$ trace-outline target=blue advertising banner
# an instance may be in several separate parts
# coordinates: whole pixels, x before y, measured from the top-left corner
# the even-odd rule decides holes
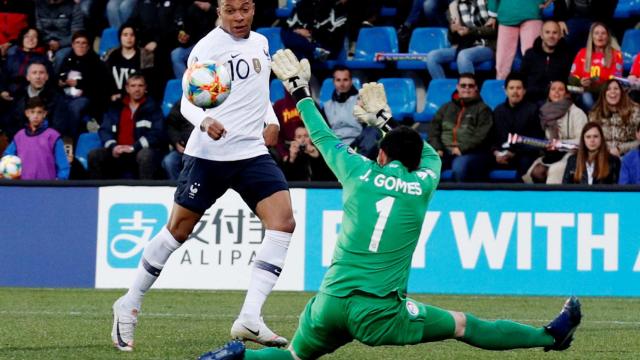
[[[409,288],[410,292],[466,294],[559,295],[570,294],[600,296],[640,296],[640,213],[637,209],[640,202],[640,193],[536,191],[513,191],[439,190],[435,195],[424,222],[420,239],[413,260]],[[314,291],[319,288],[322,277],[330,263],[342,216],[341,190],[308,189],[307,194],[305,290]]]
[[[0,216],[5,223],[0,234],[0,286],[33,287],[94,287],[98,188],[34,187],[0,187],[0,198],[2,202],[0,209]]]

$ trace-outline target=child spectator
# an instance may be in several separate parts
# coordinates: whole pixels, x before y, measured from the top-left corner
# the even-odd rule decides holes
[[[579,104],[584,111],[590,111],[594,104],[594,100],[603,88],[604,83],[613,77],[622,77],[623,63],[622,54],[610,33],[609,29],[602,23],[595,22],[591,27],[587,42],[587,46],[579,51],[574,60],[571,70],[569,81],[570,85],[582,88],[583,93]]]
[[[636,148],[628,152],[622,159],[622,165],[620,175],[619,184],[640,184],[640,147],[636,147]],[[637,125],[636,132],[636,138],[639,143],[640,141],[640,124]]]
[[[12,142],[5,151],[3,155],[17,155],[22,161],[22,170],[21,179],[28,180],[53,180],[58,179],[63,180],[68,178],[69,174],[69,164],[60,135],[56,130],[49,128],[46,120],[47,114],[44,102],[38,96],[28,99],[26,107],[25,114],[28,119],[28,125],[17,133]]]
[[[603,136],[603,131],[599,124],[592,122],[588,122],[583,129],[581,135],[579,148],[577,154],[572,155],[568,158],[563,180],[563,184],[617,184],[620,166],[620,162],[619,158],[610,154]]]

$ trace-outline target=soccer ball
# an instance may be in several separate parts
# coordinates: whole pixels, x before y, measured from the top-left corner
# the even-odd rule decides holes
[[[16,156],[12,155],[6,155],[0,159],[0,171],[1,177],[8,179],[19,179],[21,175],[22,164],[20,158]]]
[[[189,101],[198,107],[206,109],[216,107],[223,103],[228,96],[231,90],[231,77],[228,71],[222,63],[213,61],[206,62],[197,62],[190,65],[183,76],[182,83],[183,92]]]

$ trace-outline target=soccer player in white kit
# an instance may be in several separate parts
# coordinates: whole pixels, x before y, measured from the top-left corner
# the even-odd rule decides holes
[[[276,282],[283,266],[291,237],[295,227],[288,186],[283,174],[269,154],[265,144],[276,144],[278,132],[278,122],[269,100],[269,79],[271,67],[267,38],[250,30],[255,10],[254,0],[218,0],[218,14],[222,25],[213,30],[196,44],[189,58],[188,63],[215,60],[224,63],[232,77],[231,93],[224,103],[217,107],[206,111],[195,106],[183,97],[181,105],[182,113],[195,127],[186,145],[183,169],[179,177],[172,211],[167,224],[146,246],[133,283],[128,292],[114,303],[112,337],[115,346],[122,351],[133,351],[135,325],[144,295],[157,278],[170,255],[186,240],[206,210],[229,188],[235,189],[261,220],[266,230],[261,248],[256,255],[249,286],[243,307],[231,330],[231,336],[238,339],[255,341],[267,346],[287,346],[287,340],[271,331],[262,321],[261,308]]]

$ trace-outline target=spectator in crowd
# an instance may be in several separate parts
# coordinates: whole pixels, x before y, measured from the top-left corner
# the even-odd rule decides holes
[[[452,169],[452,179],[457,182],[478,182],[486,179],[490,167],[491,161],[489,150],[489,134],[493,122],[491,110],[480,98],[477,84],[473,74],[461,74],[451,102],[444,104],[436,113],[429,136],[429,142],[436,150],[442,159],[444,169]]]
[[[474,66],[482,62],[494,59],[497,32],[495,27],[490,27],[485,25],[489,18],[485,2],[481,0],[460,0],[451,4],[457,4],[457,8],[450,12],[449,40],[454,46],[449,48],[437,49],[429,52],[426,60],[429,73],[432,79],[446,78],[443,65],[448,66],[449,62],[456,61],[459,73],[475,73]],[[460,15],[450,14],[454,12]]]
[[[608,149],[607,144],[604,140],[603,131],[599,124],[592,122],[588,122],[584,127],[581,133],[580,144],[577,153],[570,156],[567,161],[567,165],[564,173],[563,184],[617,184],[620,167],[620,160],[617,156],[611,155]]]
[[[619,184],[640,184],[640,147],[636,147],[636,148],[630,151],[622,158],[622,162],[619,180]],[[636,140],[640,143],[640,123],[636,128]]]
[[[285,47],[291,49],[300,58],[306,58],[311,61],[315,60],[322,61],[329,59],[336,59],[344,46],[344,40],[346,35],[347,11],[346,5],[342,1],[328,0],[301,0],[296,3],[293,14],[287,21],[287,26],[282,32],[282,40]]]
[[[518,73],[511,73],[505,80],[506,101],[494,109],[494,122],[492,131],[493,139],[493,145],[492,150],[498,167],[504,169],[515,169],[519,178],[527,172],[531,165],[539,155],[539,151],[525,146],[513,145],[506,149],[502,147],[508,139],[508,134],[517,134],[537,138],[545,137],[541,126],[537,106],[524,98],[526,93],[526,83],[523,76]]]
[[[140,48],[137,44],[137,33],[135,28],[129,24],[125,24],[119,28],[119,34],[120,46],[116,48],[109,50],[105,56],[104,60],[111,79],[110,94],[111,101],[118,101],[125,93],[125,83],[130,76],[137,73],[141,73],[148,78],[151,76],[154,64],[154,55],[145,48]]]
[[[152,96],[157,99],[162,98],[163,85],[168,79],[173,77],[173,72],[170,65],[170,53],[178,44],[177,40],[178,36],[178,24],[183,22],[181,15],[180,8],[181,1],[177,0],[148,0],[144,1],[138,1],[129,21],[138,30],[137,35],[137,40],[140,46],[149,52],[154,53],[154,59],[155,75],[153,83],[150,81],[150,91]]]
[[[63,96],[58,87],[51,83],[47,64],[40,62],[33,62],[27,67],[26,74],[27,85],[18,91],[14,96],[15,100],[12,104],[13,110],[7,114],[5,129],[10,138],[28,122],[25,116],[26,105],[29,99],[37,96],[43,101],[47,110],[47,117],[50,121],[49,125],[55,128],[54,124],[54,120],[62,110],[61,109],[64,102]]]
[[[277,19],[275,12],[279,5],[279,0],[261,0],[259,1],[255,1],[255,12],[252,25],[252,28],[255,29],[262,27],[269,27],[273,26]],[[213,6],[215,7],[215,1],[211,0]],[[214,11],[215,14],[215,8]]]
[[[93,39],[101,33],[103,29],[109,26],[108,22],[105,16],[106,7],[108,0],[73,0],[80,5],[81,12],[83,16],[85,26],[84,30],[88,32],[90,39]],[[73,175],[73,168],[72,173]]]
[[[0,92],[0,96],[4,100],[11,101],[14,95],[25,87],[26,83],[25,79],[27,67],[33,62],[38,62],[49,65],[49,62],[42,44],[39,31],[34,27],[27,27],[21,31],[17,44],[8,49],[3,69],[4,81],[2,92]]]
[[[547,89],[552,80],[563,79],[567,79],[570,71],[573,56],[570,52],[562,36],[560,28],[557,22],[549,20],[543,24],[540,36],[535,41],[533,47],[526,51],[522,61],[521,70],[528,85],[527,92],[527,98],[532,101],[538,103],[544,102],[547,97]],[[578,140],[579,132],[576,137]]]
[[[272,153],[276,159],[277,162],[282,165],[288,158],[289,154],[289,144],[295,139],[295,132],[297,128],[303,126],[303,124],[293,98],[289,93],[285,91],[285,97],[275,102],[273,107],[279,123],[279,128],[278,141],[275,147],[275,154]]]
[[[180,27],[177,37],[178,46],[171,51],[171,59],[173,71],[175,78],[181,79],[186,69],[186,65],[188,57],[196,42],[203,37],[213,29],[217,18],[216,11],[216,6],[212,0],[208,1],[194,1],[189,4],[184,4],[181,8],[183,22],[177,25]]]
[[[79,31],[73,34],[72,43],[72,51],[64,60],[60,68],[58,84],[64,92],[65,111],[59,111],[54,121],[54,127],[60,131],[63,136],[69,136],[75,142],[80,134],[89,126],[96,125],[91,119],[99,119],[105,107],[109,81],[107,77],[105,66],[90,46],[88,35],[83,31]]]
[[[109,24],[110,27],[118,29],[124,24],[125,24],[130,17],[136,5],[137,0],[108,0],[106,7],[106,13]]]
[[[636,102],[640,102],[640,53],[635,55],[634,59],[628,78],[631,88],[629,95]]]
[[[6,54],[8,49],[12,46],[14,41],[18,39],[22,31],[29,26],[33,26],[35,22],[35,10],[33,1],[19,0],[4,0],[0,2],[0,17],[1,21],[0,32],[0,57],[4,57]]]
[[[32,97],[27,101],[25,115],[28,119],[28,125],[17,133],[12,142],[5,151],[3,155],[16,155],[21,159],[22,163],[21,179],[28,180],[53,180],[57,179],[64,180],[69,177],[69,165],[62,140],[59,133],[48,126],[45,103],[39,97]]]
[[[547,140],[551,141],[545,150],[544,155],[535,161],[523,179],[527,183],[561,184],[567,158],[573,153],[557,149],[558,142],[577,145],[580,141],[580,135],[583,127],[588,121],[586,114],[572,102],[566,83],[562,80],[555,80],[550,83],[547,100],[540,109],[540,121]]]
[[[541,8],[550,1],[540,0],[493,0],[489,2],[489,14],[490,18],[487,23],[488,26],[498,26],[498,32],[496,56],[496,65],[497,79],[505,79],[510,72],[519,40],[521,53],[524,54],[528,49],[532,47],[535,40],[539,34],[542,26],[541,15]]]
[[[146,96],[146,83],[143,76],[136,74],[128,78],[126,85],[127,95],[120,101],[111,105],[105,114],[99,132],[103,147],[90,152],[88,157],[90,177],[94,179],[101,179],[120,178],[132,175],[136,178],[148,180],[154,178],[158,170],[164,144],[163,137],[164,126],[161,110],[151,97]]]
[[[383,0],[349,0],[346,2],[347,10],[347,36],[351,45],[350,48],[350,54],[354,50],[356,41],[359,34],[359,30],[364,27],[371,27],[377,25],[378,18],[382,7]]]
[[[50,59],[54,56],[54,71],[58,72],[63,61],[71,52],[70,48],[72,40],[72,35],[78,31],[84,30],[84,20],[80,5],[73,0],[35,0],[36,8],[36,27],[43,32],[43,39],[47,45]]]
[[[290,144],[289,149],[289,154],[284,163],[284,170],[285,176],[288,181],[335,181],[335,177],[329,169],[320,153],[311,141],[307,129],[303,126],[296,128],[294,139]]]
[[[566,38],[571,53],[576,54],[587,40],[590,30],[591,24],[595,22],[601,22],[606,24],[610,27],[612,24],[613,15],[617,6],[618,0],[564,0],[562,1],[554,1],[553,19],[559,22],[562,33]]]
[[[588,38],[586,47],[581,49],[576,56],[573,62],[570,75],[569,82],[571,86],[580,87],[579,91],[583,92],[580,98],[579,106],[585,111],[589,111],[593,106],[595,97],[597,98],[602,89],[605,82],[612,77],[622,77],[623,63],[622,54],[614,40],[610,35],[608,28],[602,23],[596,22],[591,27]]]
[[[619,157],[636,147],[640,144],[635,137],[635,130],[640,122],[640,105],[632,101],[627,94],[622,88],[620,82],[614,79],[610,79],[605,84],[605,88],[601,93],[593,109],[589,114],[589,120],[598,123],[602,128],[607,146],[612,155]]]
[[[181,170],[182,170],[182,157],[187,142],[194,127],[181,113],[181,101],[177,101],[172,108],[166,119],[166,125],[169,142],[173,146],[173,150],[163,157],[162,166],[170,180],[177,180]]]

